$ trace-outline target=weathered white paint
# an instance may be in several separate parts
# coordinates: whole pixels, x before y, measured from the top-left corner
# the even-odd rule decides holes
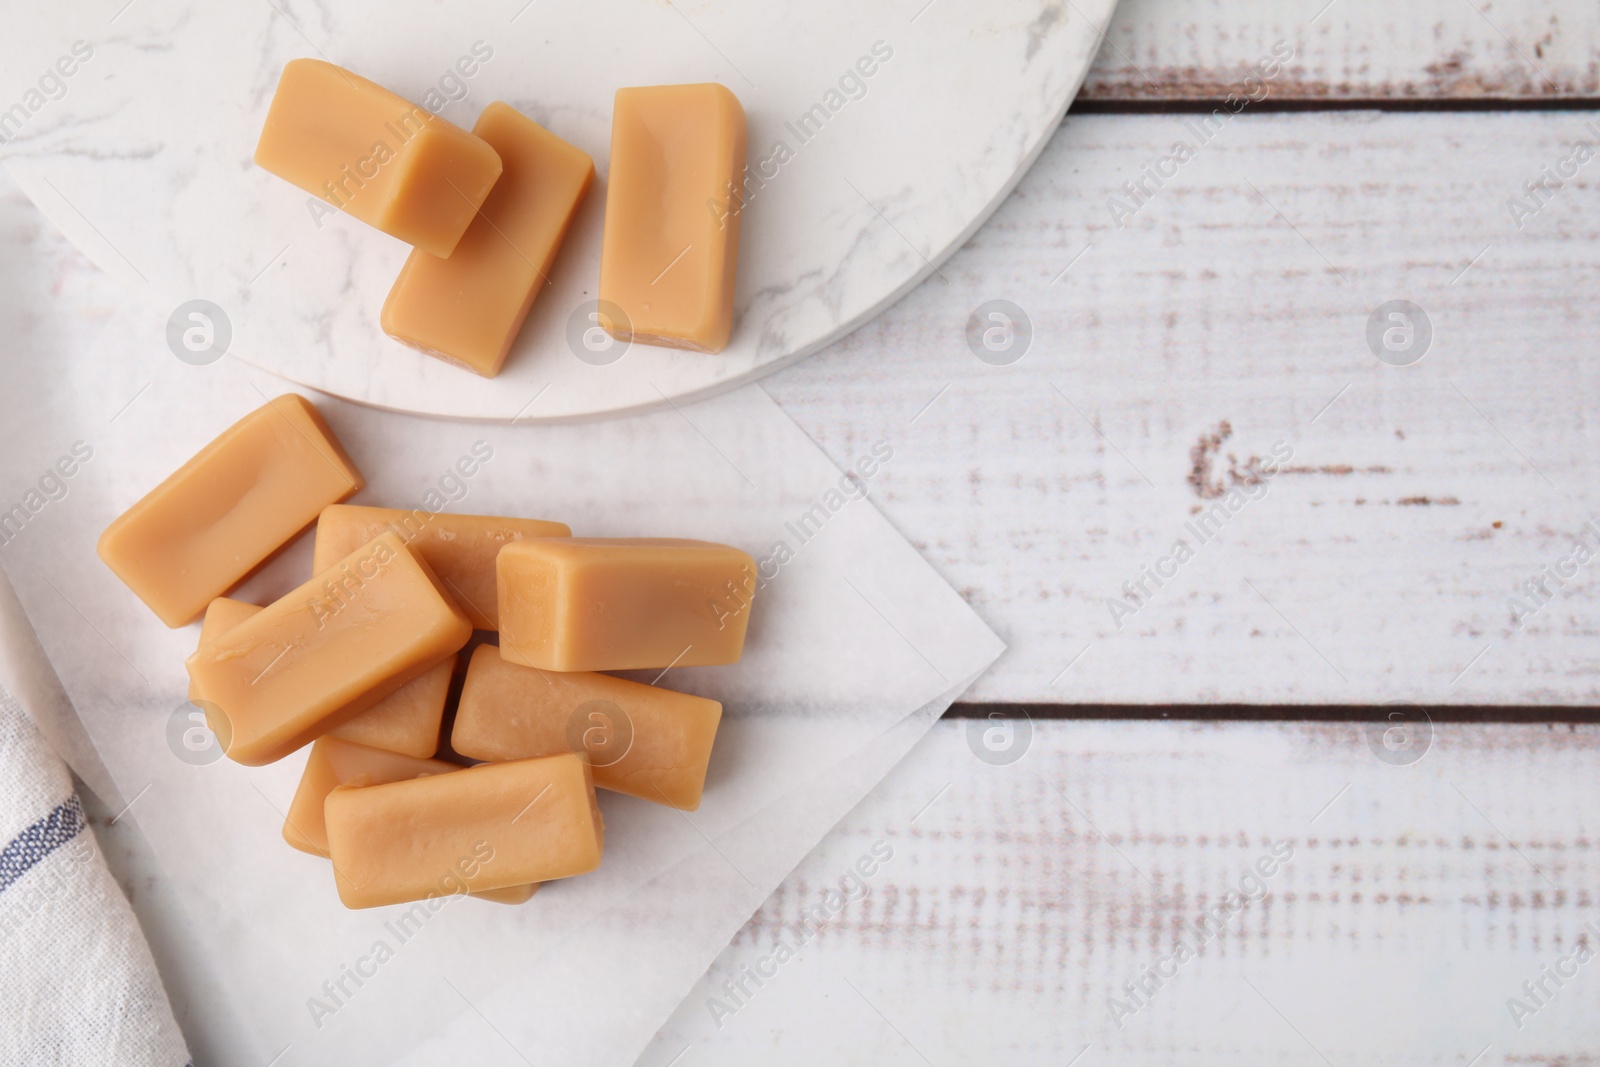
[[[765,386],[838,462],[847,462],[880,435],[895,440],[896,456],[873,490],[878,504],[1012,646],[965,699],[1038,702],[1593,703],[1600,699],[1600,561],[1578,571],[1561,595],[1516,629],[1506,600],[1563,558],[1586,519],[1599,521],[1600,421],[1592,304],[1600,278],[1596,160],[1518,230],[1505,202],[1589,132],[1584,113],[1393,114],[1349,112],[1237,116],[1119,229],[1107,199],[1192,131],[1175,116],[1071,116],[1010,202],[937,276],[867,328]],[[1211,504],[1193,486],[1197,447],[1225,423],[1232,434],[1201,467],[1211,487],[1283,443],[1294,458],[1205,546],[1185,526]],[[1032,322],[1032,347],[1012,366],[986,365],[970,352],[963,331],[975,307],[997,297],[1019,304]],[[1369,314],[1393,298],[1426,308],[1435,334],[1425,358],[1410,367],[1380,363],[1365,340]],[[1197,554],[1119,629],[1108,605],[1184,537]]]
[[[1293,47],[1298,57],[1272,89],[1274,98],[1321,101],[1381,100],[1385,101],[1519,99],[1600,95],[1600,9],[1591,4],[1522,4],[1477,0],[1422,0],[1403,4],[1370,0],[1123,0],[1079,98],[1088,101],[1165,101],[1220,97],[1238,91],[1248,69],[1280,39]]]
[[[1597,901],[1596,730],[1586,726],[1440,726],[1411,766],[1380,762],[1360,724],[1051,722],[1016,764],[987,766],[969,752],[964,722],[946,720],[798,869],[747,925],[659,1034],[641,1067],[693,1067],[755,1063],[871,1065],[1031,1064],[1086,1067],[1120,1064],[1492,1065],[1590,1063],[1600,1037],[1600,960],[1560,962],[1600,941]],[[1260,898],[1232,913],[1196,959],[1165,962],[1190,925],[1242,885]],[[797,957],[778,966],[769,958],[816,906],[825,917]],[[1123,984],[1144,979],[1147,965],[1168,975],[1133,1012]],[[775,974],[735,1004],[723,985],[758,967]],[[1569,973],[1536,1001],[1522,989],[1548,967]],[[865,878],[844,877],[878,844],[893,852]],[[859,898],[827,916],[841,886]],[[1512,1015],[1510,997],[1533,1009]]]

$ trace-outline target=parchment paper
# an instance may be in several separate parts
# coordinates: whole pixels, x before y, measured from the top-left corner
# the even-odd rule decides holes
[[[0,560],[132,818],[159,853],[204,941],[223,962],[232,1006],[253,1028],[253,1047],[236,1050],[263,1063],[388,1063],[458,1016],[487,1021],[484,1009],[520,1019],[552,1062],[626,1062],[758,902],[894,760],[884,739],[918,709],[934,715],[1001,651],[1000,642],[860,494],[872,478],[842,483],[840,473],[758,388],[624,422],[565,427],[508,426],[414,418],[314,397],[370,483],[355,502],[414,506],[438,492],[453,510],[560,518],[582,535],[700,537],[741,545],[765,563],[744,661],[733,667],[671,670],[660,684],[715,697],[727,706],[701,810],[690,815],[606,793],[607,854],[599,873],[548,886],[520,908],[455,899],[402,941],[393,923],[402,908],[349,912],[338,903],[327,863],[285,846],[279,832],[304,753],[262,769],[186,761],[170,727],[184,707],[184,663],[199,627],[168,631],[96,558],[93,543],[108,522],[222,429],[286,387],[231,360],[195,367],[174,358],[153,315],[116,311],[84,352],[22,351],[0,370],[0,505],[43,503],[0,549]],[[238,595],[263,603],[308,575],[310,539],[302,539],[247,582]],[[470,479],[448,474],[481,441],[494,453]],[[93,454],[67,479],[47,475],[80,441]],[[862,454],[892,464],[893,440],[863,443]],[[609,988],[621,993],[554,1000],[549,991]],[[329,995],[349,968],[371,975]]]

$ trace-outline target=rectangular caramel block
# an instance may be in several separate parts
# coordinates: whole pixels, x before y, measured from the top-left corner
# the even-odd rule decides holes
[[[428,757],[437,750],[444,710],[456,660],[452,653],[413,681],[407,683],[329,732],[333,736],[364,745],[417,757]],[[225,632],[262,610],[259,606],[228,598],[216,598],[207,608],[198,645],[203,647]],[[192,679],[188,697],[193,704],[206,699]]]
[[[528,883],[522,885],[505,887],[489,890],[474,891],[468,894],[476,898],[504,904],[519,904],[531,899],[539,887],[540,883]]]
[[[503,545],[524,538],[570,536],[570,528],[562,523],[539,520],[346,505],[326,508],[318,521],[312,569],[320,571],[387,530],[395,531],[432,569],[477,629],[498,630],[495,559]]]
[[[324,804],[327,839],[341,900],[350,908],[373,907],[465,890],[474,893],[583,874],[600,866],[604,833],[587,760],[573,753],[482,765],[459,771],[392,783],[333,789]]]
[[[722,351],[731,331],[746,143],[746,115],[734,94],[721,85],[711,83],[618,89],[615,98],[599,288],[601,323],[614,337],[705,352]]]
[[[227,755],[242,764],[257,765],[276,760],[366,709],[429,670],[468,641],[472,626],[428,569],[393,532],[384,534],[194,653],[188,660],[190,676],[208,702],[207,719]]]
[[[299,850],[326,857],[328,853],[326,826],[324,820],[324,802],[335,787],[366,777],[374,784],[408,780],[426,775],[450,773],[462,769],[461,765],[434,759],[416,758],[323,736],[313,742],[299,785],[290,806],[283,829],[284,840]]]
[[[448,259],[417,249],[410,254],[384,305],[380,324],[391,338],[489,378],[497,375],[541,288],[548,284],[550,270],[571,220],[594,178],[592,158],[499,101],[485,107],[472,131],[497,151],[505,170]]]
[[[222,634],[232,629],[261,610],[260,606],[227,597],[219,597],[212,600],[206,607],[197,648],[206,646]],[[192,678],[187,692],[191,703],[196,703],[205,698]]]
[[[99,538],[98,555],[169,627],[181,626],[195,619],[206,607],[311,523],[324,506],[342,500],[362,488],[364,480],[314,407],[301,396],[289,394],[274,399],[234,424],[113,522]]]
[[[473,651],[450,740],[455,752],[473,759],[498,761],[550,755],[562,752],[585,752],[591,762],[595,786],[690,811],[698,808],[722,707],[718,702],[597,673],[540,671],[506,661],[493,646],[483,645]]]
[[[358,219],[398,239],[439,256],[450,255],[501,173],[501,161],[485,141],[370,81],[325,61],[298,58],[285,64],[253,158],[258,165]]]
[[[329,736],[418,758],[430,756],[438,750],[442,723],[449,689],[456,664],[456,655],[451,653],[413,679],[327,732]]]
[[[284,839],[294,848],[327,858],[328,853],[324,806],[326,797],[338,786],[358,781],[375,784],[406,780],[432,774],[450,773],[462,769],[460,765],[432,759],[418,759],[325,737],[313,743],[301,780],[291,804],[283,830]],[[477,895],[502,903],[520,903],[530,898],[538,885],[533,884],[486,891]]]
[[[702,541],[671,539],[561,539],[528,539],[506,545],[497,558],[501,656],[513,662],[553,671],[596,671],[728,664],[740,659],[756,582],[755,560],[738,548]]]

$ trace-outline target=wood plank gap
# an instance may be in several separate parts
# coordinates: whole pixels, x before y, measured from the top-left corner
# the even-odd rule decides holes
[[[1268,99],[1245,108],[1239,115],[1270,112],[1376,111],[1389,112],[1451,112],[1592,111],[1600,109],[1600,97],[1590,96],[1550,97],[1397,98],[1389,97],[1353,98],[1308,98]],[[1080,97],[1069,108],[1068,115],[1208,114],[1224,106],[1221,98],[1161,99],[1087,99]]]
[[[1424,713],[1432,722],[1483,723],[1600,723],[1600,708],[1592,706],[1458,705],[1418,705],[1407,702],[1373,705],[1297,705],[1195,704],[1169,705],[994,703],[955,703],[944,713],[944,719],[984,719],[997,715],[1003,718],[1039,720],[1117,720],[1374,722],[1397,712],[1414,722],[1417,713]]]

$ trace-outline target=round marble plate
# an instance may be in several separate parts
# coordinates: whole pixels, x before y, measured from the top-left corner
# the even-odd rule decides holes
[[[6,164],[27,195],[97,263],[173,322],[174,350],[193,363],[228,353],[308,387],[389,409],[479,419],[570,420],[643,410],[739,385],[813,352],[858,326],[935,271],[1007,194],[1053,132],[1092,59],[1115,0],[905,0],[885,5],[846,0],[746,4],[709,0],[529,0],[449,5],[427,0],[202,4],[189,0],[97,0],[16,11],[0,49],[18,105],[0,116]],[[297,56],[321,56],[367,76],[468,128],[484,104],[502,98],[594,156],[599,175],[501,376],[488,381],[398,345],[379,330],[378,311],[409,249],[352,219],[313,208],[320,202],[252,164],[251,155],[282,64]],[[715,356],[636,344],[597,352],[584,342],[587,303],[595,299],[613,91],[620,85],[720,80],[740,96],[749,117],[749,161],[763,182],[745,206],[733,339]],[[216,330],[188,315],[200,307]]]

